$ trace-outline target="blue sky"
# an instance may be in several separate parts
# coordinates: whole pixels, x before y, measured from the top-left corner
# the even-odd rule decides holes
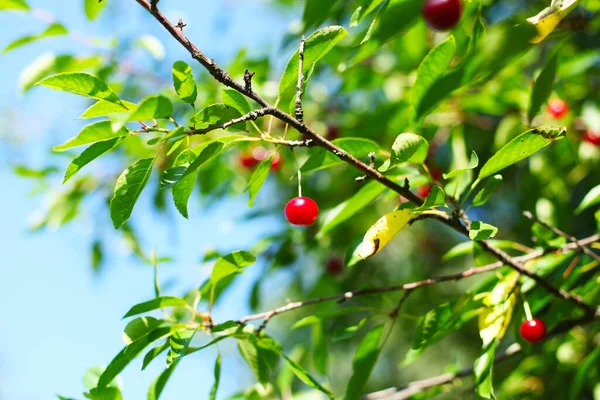
[[[125,322],[120,319],[129,306],[153,296],[151,269],[146,265],[140,265],[119,245],[108,250],[113,254],[102,276],[94,276],[89,266],[89,248],[93,235],[92,220],[85,218],[58,230],[32,234],[27,230],[32,216],[44,201],[43,197],[32,197],[33,182],[14,176],[9,165],[22,164],[43,167],[49,160],[63,167],[67,161],[48,152],[50,147],[75,134],[83,124],[76,118],[86,105],[75,97],[37,88],[24,96],[18,93],[17,82],[21,70],[44,51],[81,51],[84,45],[62,37],[12,51],[0,59],[0,178],[3,188],[0,198],[0,309],[4,326],[0,331],[0,400],[51,399],[56,394],[80,399],[83,390],[82,375],[90,366],[106,364],[123,346],[121,335]],[[231,199],[203,212],[196,201],[190,221],[178,217],[174,225],[150,211],[150,200],[143,197],[133,213],[147,249],[155,247],[160,255],[177,255],[177,262],[163,266],[160,272],[166,281],[176,276],[182,288],[197,284],[210,272],[210,267],[198,265],[198,255],[208,247],[222,250],[249,249],[263,234],[278,231],[275,220],[246,223],[238,219],[246,209],[246,198]],[[261,1],[163,1],[163,11],[172,18],[183,17],[188,25],[185,32],[208,54],[223,64],[243,46],[251,52],[273,54],[290,21]],[[97,22],[90,24],[84,17],[80,0],[31,0],[29,5],[49,10],[71,30],[93,35],[121,32],[124,36],[135,32],[155,34],[166,45],[166,64],[188,57],[134,1],[121,2],[118,15],[111,9]],[[163,399],[198,398],[204,398],[210,389],[215,349],[198,353],[181,364],[164,391]],[[224,357],[220,399],[253,382],[251,371],[240,362],[234,345],[221,346]],[[122,374],[124,399],[144,398],[149,384],[162,370],[163,364],[158,360],[144,372],[138,371],[142,363],[138,359]],[[21,35],[42,31],[44,24],[23,14],[0,14],[0,48]],[[246,277],[238,282],[233,294],[216,311],[216,319],[237,318],[249,311],[238,304],[245,303],[252,278],[259,270],[257,265]],[[53,189],[61,189],[57,180]]]

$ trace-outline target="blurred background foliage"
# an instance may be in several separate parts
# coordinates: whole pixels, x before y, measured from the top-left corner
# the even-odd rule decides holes
[[[421,1],[311,0],[300,2],[278,0],[259,4],[274,11],[273,17],[289,22],[287,35],[271,39],[275,51],[266,51],[265,43],[253,42],[242,47],[238,43],[220,41],[218,34],[193,39],[200,47],[209,40],[212,48],[226,49],[217,61],[240,83],[246,68],[254,73],[253,90],[274,103],[283,67],[298,45],[301,35],[332,24],[344,25],[349,34],[317,66],[307,86],[304,101],[305,123],[329,139],[355,137],[373,139],[383,150],[376,156],[379,165],[398,133],[416,131],[431,143],[426,163],[432,176],[412,165],[390,171],[400,181],[407,177],[416,193],[422,196],[433,179],[443,184],[442,174],[467,164],[472,149],[485,161],[502,146],[529,127],[526,116],[534,79],[552,55],[558,53],[558,70],[551,97],[568,103],[569,112],[558,120],[543,107],[531,125],[553,124],[567,126],[567,138],[504,172],[500,189],[485,206],[468,209],[469,217],[499,226],[498,238],[531,247],[546,245],[521,213],[525,209],[576,237],[588,236],[599,229],[592,210],[573,216],[573,211],[587,192],[600,181],[600,147],[584,137],[585,131],[600,134],[600,1],[584,0],[540,45],[530,46],[524,30],[514,37],[515,27],[547,6],[548,1],[488,0],[466,2],[461,23],[450,32],[456,40],[456,56],[449,70],[455,72],[469,55],[469,46],[479,9],[487,33],[477,62],[458,89],[442,95],[420,119],[411,114],[411,92],[421,60],[449,34],[431,32],[420,17]],[[261,224],[265,216],[275,217],[274,232],[248,249],[258,256],[260,273],[235,279],[254,279],[250,293],[240,293],[234,285],[222,293],[258,312],[297,300],[325,296],[363,287],[382,286],[415,281],[495,261],[475,251],[445,262],[442,255],[465,238],[433,221],[420,221],[404,231],[380,254],[352,268],[343,268],[343,259],[373,222],[402,202],[397,194],[386,190],[337,227],[318,234],[330,211],[371,184],[357,181],[358,173],[345,163],[303,174],[304,193],[317,201],[321,210],[319,223],[302,230],[284,223],[283,206],[297,192],[295,172],[317,148],[278,149],[263,141],[266,151],[278,151],[281,161],[272,171],[254,206],[243,211],[243,220]],[[146,144],[149,137],[134,136],[61,187],[62,172],[76,153],[55,153],[36,167],[10,160],[15,173],[31,181],[32,191],[45,200],[31,231],[60,228],[81,219],[93,225],[96,233],[88,248],[91,268],[99,275],[112,265],[115,242],[124,241],[140,263],[150,263],[150,250],[139,234],[140,219],[159,218],[166,226],[179,217],[168,192],[159,188],[160,176],[172,163],[178,152],[160,154],[143,197],[152,198],[153,212],[136,213],[123,229],[115,231],[109,221],[107,205],[117,177],[128,164],[155,154],[156,146]],[[177,45],[148,14],[117,35],[87,36],[84,26],[74,31],[62,17],[35,8],[23,21],[31,21],[32,36],[6,48],[7,53],[30,41],[75,39],[78,51],[47,52],[23,64],[20,82],[2,82],[28,93],[41,78],[62,72],[85,71],[107,82],[120,98],[135,102],[155,92],[171,98],[175,106],[174,120],[187,121],[194,113],[190,106],[178,100],[170,79],[173,60],[166,49]],[[493,275],[421,288],[409,297],[366,388],[370,392],[470,366],[481,349],[476,320],[471,321],[406,367],[402,363],[413,342],[417,319],[434,307],[460,297],[462,293],[492,287],[499,275]],[[337,393],[342,393],[350,375],[354,353],[363,335],[383,317],[369,311],[344,314],[292,330],[291,325],[305,317],[348,307],[369,307],[386,312],[396,304],[399,293],[355,298],[350,306],[326,303],[275,317],[266,330],[291,356]],[[599,399],[598,323],[586,329],[579,327],[537,346],[525,346],[525,354],[495,368],[495,381],[500,398],[568,399],[583,364],[588,374],[577,392],[579,399]],[[233,146],[201,168],[188,222],[203,231],[213,229],[197,218],[197,209],[210,210],[228,197],[243,198],[252,170],[242,159],[261,152],[254,141]],[[83,7],[91,24],[112,24],[137,4],[107,0],[100,5],[92,1],[64,3],[65,7]],[[552,326],[574,313],[570,306],[550,301],[548,294],[537,287],[527,295],[533,309]],[[198,65],[184,59],[192,66],[198,89],[197,109],[221,101],[221,87]],[[206,253],[189,248],[202,266],[235,249],[218,242]],[[551,281],[558,282],[572,261],[584,265],[591,261],[586,255],[575,261],[573,257],[553,258]],[[474,398],[471,377],[437,398]],[[502,348],[518,340],[518,322],[524,318],[518,306]],[[284,134],[284,124],[266,117],[256,123],[276,136]],[[78,118],[92,103],[82,100],[68,107],[71,118]],[[180,16],[169,14],[170,8],[186,9],[186,3],[164,0],[159,3],[174,22]],[[314,392],[302,392],[307,388],[295,380],[293,398],[316,398]],[[269,21],[256,21],[248,14],[248,29],[269,31]],[[193,301],[196,282],[187,282],[189,292],[170,293]],[[581,295],[598,302],[598,289],[580,287]],[[166,253],[160,261],[177,265],[178,254]],[[283,391],[290,382],[283,368],[278,378]],[[3,130],[14,124],[10,112],[2,117]],[[215,320],[243,317],[233,309]],[[52,93],[47,101],[58,102],[66,95]],[[303,139],[296,131],[287,130],[288,139]],[[292,92],[278,104],[286,111]],[[43,139],[52,146],[63,142],[56,137]],[[584,276],[597,284],[598,272]],[[229,395],[244,387],[222,389]],[[73,136],[75,132],[61,132],[61,139]],[[151,285],[150,278],[135,285]],[[521,254],[516,245],[508,252]],[[210,137],[228,134],[214,131]],[[226,12],[221,23],[228,24]]]

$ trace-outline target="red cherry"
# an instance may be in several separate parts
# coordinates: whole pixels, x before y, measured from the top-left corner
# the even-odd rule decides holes
[[[340,131],[338,126],[334,125],[329,125],[327,128],[326,138],[330,140],[333,140],[339,137]]]
[[[285,216],[290,223],[295,225],[306,226],[311,225],[317,219],[319,211],[316,202],[310,198],[304,197],[297,197],[290,200],[285,207]]]
[[[429,169],[429,171],[431,176],[434,181],[439,181],[441,180],[443,176],[442,172],[439,168],[433,167]]]
[[[239,156],[239,161],[240,165],[247,169],[253,169],[260,162],[250,154],[244,153]]]
[[[566,115],[567,111],[568,113],[569,108],[567,104],[564,100],[558,99],[553,99],[548,103],[547,108],[548,113],[550,113],[555,119],[559,119]]]
[[[422,14],[425,21],[430,28],[440,31],[446,31],[455,27],[460,19],[462,11],[462,6],[460,0],[426,0],[422,8]]]
[[[270,169],[273,171],[277,171],[281,169],[282,163],[282,159],[279,153],[275,153],[275,155],[272,161],[272,163]]]
[[[600,133],[595,132],[590,130],[586,130],[583,134],[583,138],[582,136],[583,141],[589,142],[590,143],[596,146],[600,146]]]
[[[423,186],[422,186],[417,189],[417,195],[422,198],[426,198],[429,194],[431,190],[432,186],[433,185],[428,184]]]
[[[544,322],[540,319],[534,318],[535,319],[525,321],[521,324],[520,329],[520,333],[523,339],[529,342],[537,342],[544,339],[546,334],[546,326]]]
[[[344,264],[343,260],[339,257],[332,257],[327,261],[326,266],[327,272],[332,275],[337,275],[344,271]]]

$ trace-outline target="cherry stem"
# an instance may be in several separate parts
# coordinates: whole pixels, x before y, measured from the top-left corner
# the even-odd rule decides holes
[[[301,178],[301,171],[302,170],[298,169],[298,196],[301,197],[302,197],[302,193]]]
[[[530,306],[526,299],[523,296],[523,306],[526,318],[528,321],[533,320],[533,316],[532,315]]]

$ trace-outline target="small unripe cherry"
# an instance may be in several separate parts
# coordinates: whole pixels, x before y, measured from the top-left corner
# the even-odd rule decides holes
[[[306,197],[295,197],[288,201],[285,207],[285,215],[288,221],[292,224],[302,226],[307,226],[313,224],[317,218],[319,212],[317,204],[313,199]]]
[[[553,99],[547,104],[547,109],[548,113],[552,115],[555,119],[559,119],[566,115],[569,109],[568,104],[564,100],[560,99]]]
[[[326,266],[327,272],[332,275],[339,275],[344,269],[344,262],[342,258],[338,257],[332,257],[327,261]]]
[[[600,146],[600,133],[598,133],[588,129],[584,132],[582,137],[583,141],[590,143],[596,146]]]
[[[529,342],[536,342],[540,341],[544,339],[546,335],[546,326],[544,322],[538,318],[534,318],[523,322],[520,327],[520,333],[523,339]]]
[[[462,12],[461,0],[426,0],[422,8],[422,14],[425,21],[430,28],[440,31],[446,31],[455,27],[459,22]]]

